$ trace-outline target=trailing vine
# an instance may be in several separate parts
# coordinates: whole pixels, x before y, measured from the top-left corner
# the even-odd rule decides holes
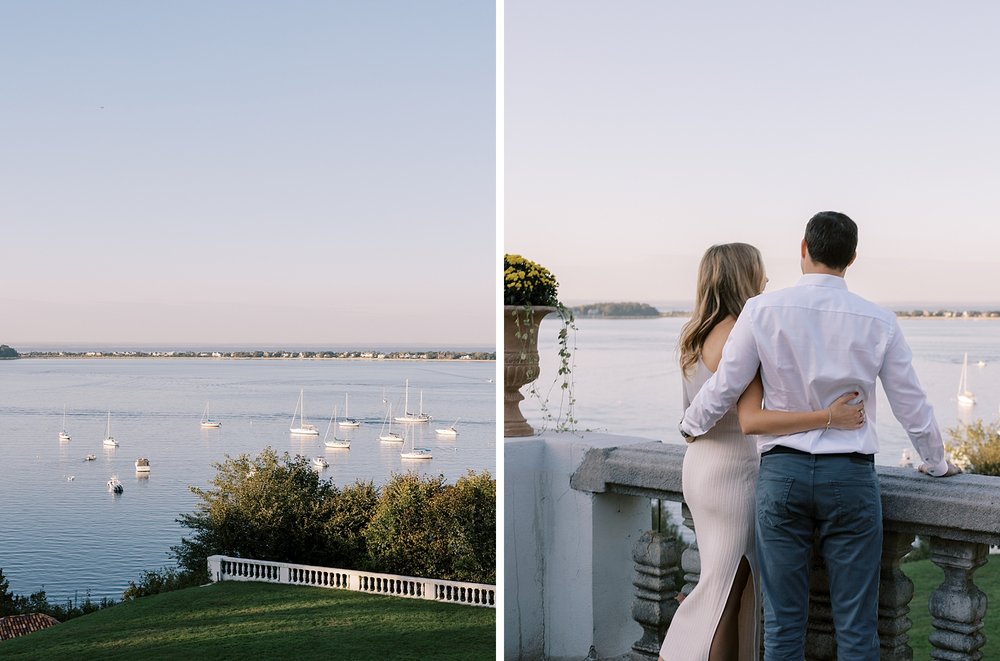
[[[537,365],[533,373],[528,374],[530,384],[527,393],[538,401],[543,423],[539,433],[551,428],[557,431],[576,431],[575,404],[573,373],[575,368],[576,336],[577,329],[573,312],[557,299],[558,282],[547,269],[518,255],[507,254],[504,261],[505,305],[520,307],[513,316],[515,338],[521,340],[520,361],[526,361],[529,347],[537,346],[536,330],[538,326],[534,321],[535,307],[553,307],[563,324],[558,334],[558,349],[559,365],[555,379],[544,393],[539,388],[537,382]],[[550,403],[555,385],[559,385],[559,400],[554,410]],[[569,342],[572,330],[572,348]]]

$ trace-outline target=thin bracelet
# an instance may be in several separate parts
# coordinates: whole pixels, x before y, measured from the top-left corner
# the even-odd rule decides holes
[[[832,408],[831,408],[829,409],[828,410],[828,420],[826,424],[826,430],[829,431],[832,420]]]

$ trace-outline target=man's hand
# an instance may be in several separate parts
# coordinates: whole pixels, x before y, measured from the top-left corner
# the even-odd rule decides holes
[[[948,477],[953,476],[957,474],[961,474],[963,471],[956,466],[951,462],[949,460],[947,463],[948,467],[947,471],[942,475],[933,477]],[[926,464],[921,463],[917,468],[919,472],[927,474]]]

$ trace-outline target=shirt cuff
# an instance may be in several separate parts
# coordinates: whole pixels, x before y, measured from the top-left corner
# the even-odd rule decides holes
[[[928,474],[932,476],[939,477],[945,475],[948,470],[948,460],[942,459],[938,464],[932,467],[931,465],[925,462],[925,467]]]
[[[695,437],[699,436],[688,421],[686,417],[681,420],[678,427],[681,433],[686,434],[691,437]]]

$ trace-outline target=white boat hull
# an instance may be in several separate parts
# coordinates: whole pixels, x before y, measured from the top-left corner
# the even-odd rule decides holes
[[[294,435],[315,436],[319,435],[318,429],[314,427],[310,428],[306,427],[305,428],[299,427],[301,428],[290,428],[289,432]]]
[[[67,441],[71,440],[71,436],[68,433],[64,432],[60,432],[59,435],[59,440],[62,441]]]
[[[222,423],[213,421],[200,422],[201,428],[220,428]]]
[[[404,441],[403,437],[393,433],[379,436],[378,440],[382,442],[403,443]]]
[[[454,429],[449,428],[445,429],[435,429],[436,434],[443,436],[450,437],[455,437],[458,435],[458,431]]]
[[[432,457],[431,449],[422,448],[418,448],[413,450],[414,451],[400,453],[401,458],[406,459],[431,459]]]
[[[346,419],[338,422],[338,426],[348,428],[356,428],[360,426],[360,422],[356,420],[350,419]]]
[[[104,439],[103,444],[106,447],[118,447],[119,445],[117,441],[113,438],[108,438]]]
[[[427,423],[431,420],[431,416],[426,414],[412,414],[410,415],[394,417],[394,421],[405,423]]]
[[[329,448],[340,449],[350,449],[350,440],[334,440],[332,441],[325,441],[324,445]]]

